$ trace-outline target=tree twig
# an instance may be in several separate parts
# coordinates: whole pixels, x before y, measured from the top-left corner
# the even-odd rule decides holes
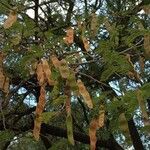
[[[88,120],[86,109],[83,103],[78,96],[77,98],[82,108],[84,114],[85,120],[87,123],[88,125],[89,123],[89,118]]]
[[[77,74],[84,76],[85,76],[90,79],[91,79],[96,82],[100,84],[101,85],[108,87],[110,87],[109,85],[106,84],[96,79],[91,76],[81,72],[77,72]],[[118,92],[122,94],[119,90],[113,87],[112,86],[111,88]]]
[[[140,47],[144,45],[140,43],[143,42],[144,39],[142,38],[141,40],[131,47],[128,48],[124,50],[119,53],[120,54],[126,53],[128,51],[132,50],[134,48]],[[139,46],[139,44],[140,44],[140,45]]]

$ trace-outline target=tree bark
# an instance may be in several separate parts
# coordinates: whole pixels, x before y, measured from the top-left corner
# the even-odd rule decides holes
[[[141,140],[138,132],[134,122],[133,119],[131,119],[128,121],[128,125],[130,133],[134,148],[136,149],[134,150],[144,150],[144,148]]]
[[[52,125],[42,124],[41,131],[42,134],[48,134],[56,136],[61,137],[67,138],[67,131],[64,129],[58,127],[50,126]],[[117,143],[113,137],[112,135],[111,138],[108,140],[107,141],[101,140],[98,139],[97,142],[97,147],[103,147],[107,148],[111,150],[123,150],[123,148]],[[76,141],[86,144],[90,144],[90,137],[87,135],[83,134],[79,132],[74,132],[74,137],[75,141]]]

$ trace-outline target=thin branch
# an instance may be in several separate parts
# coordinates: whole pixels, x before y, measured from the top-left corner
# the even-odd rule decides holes
[[[65,53],[67,52],[63,53],[63,56],[66,55],[64,56],[69,55],[74,55],[74,54],[82,52],[83,51],[76,51],[72,52],[69,52]]]
[[[38,26],[38,14],[39,16],[38,12],[39,4],[39,0],[35,0],[35,10],[34,8],[35,18],[34,17],[36,26]],[[38,32],[35,32],[35,40],[38,41],[38,35],[37,37]]]
[[[3,112],[2,103],[2,98],[0,96],[0,110],[2,117],[2,121],[4,129],[6,130],[6,126],[5,121],[6,123],[4,114]]]
[[[75,63],[69,65],[71,66],[77,66],[89,64],[96,62],[95,60],[90,60],[92,61],[89,61],[81,63]]]
[[[46,17],[48,17],[48,15],[44,9],[39,5],[39,7]]]
[[[65,23],[66,21],[67,25],[71,25],[70,24],[71,19],[74,6],[74,2],[70,1],[69,4],[68,12],[67,13]]]
[[[9,102],[9,101],[14,94],[15,93],[19,90],[26,81],[21,81],[23,82],[20,82],[18,86],[10,91],[8,95],[6,96],[5,101],[3,104],[3,108],[6,108]]]
[[[94,81],[100,84],[101,85],[105,86],[110,88],[110,86],[96,79],[91,76],[81,72],[77,72],[77,74],[81,75],[93,80]],[[112,89],[120,93],[121,93],[119,90],[113,87],[111,87]]]
[[[99,0],[99,5],[97,1],[97,6],[95,2],[95,9],[96,11],[102,6],[102,3],[103,3],[102,0]],[[97,0],[98,1],[98,0]]]
[[[12,8],[6,4],[0,1],[0,5],[1,4],[6,8],[9,10],[13,10],[13,8]]]
[[[125,53],[133,49],[134,48],[140,47],[143,46],[143,44],[141,44],[145,40],[142,38],[140,41],[136,43],[135,45],[133,45],[132,47],[128,48],[120,52],[119,54],[122,54]],[[139,44],[140,44],[140,45]]]
[[[97,7],[98,3],[98,1],[100,1],[99,3],[101,3],[101,1],[102,0],[95,0],[94,11],[96,11],[98,6]]]
[[[77,123],[74,116],[72,114],[73,123],[76,128],[81,132],[83,133],[84,131]]]
[[[87,55],[92,58],[94,57],[91,55],[86,51],[81,50],[79,51],[70,52],[66,53],[67,52],[63,53],[63,57],[69,55],[73,55],[78,53],[82,53]]]
[[[36,107],[34,107],[36,106],[32,107],[22,112],[17,111],[17,112],[12,113],[12,112],[9,114],[7,115],[18,115],[22,117],[22,116],[29,115],[34,111],[35,111]]]
[[[87,0],[84,0],[85,8],[85,14],[86,16],[88,11],[87,4]]]
[[[86,109],[83,103],[79,98],[80,97],[77,98],[82,108],[84,114],[85,120],[87,123],[88,125],[89,123],[89,118],[88,120]]]
[[[49,0],[51,1],[46,1],[45,3],[45,1],[40,3],[38,6],[39,7],[43,6],[44,5],[50,4],[51,3],[58,2],[58,0]],[[35,4],[34,6],[31,6],[24,8],[24,10],[33,9],[35,8]]]

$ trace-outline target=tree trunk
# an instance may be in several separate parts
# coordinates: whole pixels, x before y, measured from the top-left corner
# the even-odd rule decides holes
[[[141,140],[138,132],[134,122],[133,119],[131,119],[128,121],[128,125],[130,133],[134,148],[136,149],[134,150],[144,150],[144,148]]]

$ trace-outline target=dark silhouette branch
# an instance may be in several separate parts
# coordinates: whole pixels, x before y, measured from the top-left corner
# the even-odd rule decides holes
[[[73,11],[74,6],[74,2],[72,1],[71,1],[70,0],[69,5],[68,11],[66,17],[66,21],[65,21],[69,27],[71,19]]]
[[[136,149],[134,150],[144,150],[144,148],[141,140],[138,132],[133,119],[131,119],[128,121],[128,125],[130,133],[134,148]]]
[[[43,123],[41,126],[41,132],[42,138],[44,141],[43,135],[49,135],[47,134],[54,136],[60,137],[67,138],[67,131],[68,130],[64,129],[50,125],[46,124]],[[115,140],[111,135],[110,139],[106,140],[99,140],[98,138],[97,143],[97,147],[104,147],[111,150],[123,150],[123,149]],[[86,144],[90,144],[90,137],[87,135],[83,134],[80,132],[74,132],[76,131],[73,132],[75,141],[76,141]],[[10,127],[6,126],[10,129],[13,130],[17,134],[21,132],[25,132],[33,129],[33,123],[34,125],[33,121],[31,124],[24,126],[19,127],[21,128],[15,127]],[[0,122],[0,130],[4,130],[3,126]]]
[[[86,108],[84,104],[80,99],[78,96],[77,100],[78,98],[78,101],[80,104],[82,108],[85,120],[87,124],[89,124],[89,120],[87,114]]]
[[[44,124],[42,124],[41,133],[44,134],[49,134],[55,136],[67,138],[67,131],[64,129],[58,128],[60,127],[55,127],[50,125]],[[99,140],[98,138],[97,143],[97,147],[103,147],[107,148],[111,150],[123,150],[123,148],[111,137],[110,139],[106,141],[102,140]],[[83,134],[79,132],[74,132],[74,139],[79,142],[86,144],[90,144],[90,139],[88,135]]]
[[[38,12],[39,4],[39,0],[35,0],[34,3],[35,1],[35,6],[34,10],[35,14],[35,19],[34,17],[35,21],[36,26],[38,26],[38,14],[39,16]],[[38,35],[37,37],[38,32],[35,32],[35,41],[38,41]]]
[[[144,148],[141,140],[137,129],[133,119],[132,117],[129,121],[128,119],[128,124],[129,130],[131,137],[132,143],[133,141],[133,145],[135,149],[136,150],[140,150],[138,149],[143,150],[144,150]],[[117,96],[117,95],[113,90],[111,87],[105,86],[104,89],[106,91],[112,91],[111,94],[113,94],[116,98]]]

